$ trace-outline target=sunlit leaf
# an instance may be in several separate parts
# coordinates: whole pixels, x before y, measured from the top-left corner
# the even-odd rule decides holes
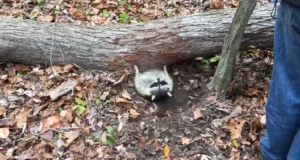
[[[95,100],[97,101],[96,102],[95,101],[96,105],[101,105],[102,102],[99,98]]]
[[[237,148],[241,145],[240,142],[235,139],[233,139],[232,142],[233,146]]]
[[[106,144],[109,145],[117,144],[116,143],[116,141],[114,137],[112,136],[108,136],[106,140]]]
[[[168,145],[165,145],[164,150],[164,155],[165,157],[169,157],[170,155],[170,150]]]
[[[114,130],[112,126],[107,126],[106,129],[108,133],[113,133]]]

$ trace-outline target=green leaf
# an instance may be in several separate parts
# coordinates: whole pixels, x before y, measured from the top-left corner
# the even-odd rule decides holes
[[[82,101],[81,105],[84,106],[88,105],[87,104],[87,101]]]
[[[17,19],[19,20],[23,20],[23,16],[18,16]]]
[[[58,5],[56,5],[55,8],[56,11],[59,11],[60,10],[60,6]]]
[[[58,111],[59,113],[63,111],[63,108],[62,107],[58,107]]]
[[[201,63],[201,65],[205,66],[209,66],[209,61],[207,60],[202,60]]]
[[[103,16],[107,18],[107,16],[108,18],[110,14],[109,13],[107,10],[103,10],[102,15],[103,13]]]
[[[129,16],[126,12],[122,12],[124,13],[120,14],[120,18],[123,23],[128,23],[129,17]]]
[[[116,141],[114,137],[110,135],[111,136],[107,136],[106,143],[107,145],[111,145],[116,144]]]
[[[83,102],[80,98],[76,97],[75,96],[75,101],[76,103],[81,105]]]
[[[18,78],[19,77],[23,76],[27,74],[27,72],[20,71],[18,72],[17,73]]]
[[[109,126],[106,126],[106,129],[108,133],[112,134],[114,130],[113,127]]]
[[[80,105],[76,105],[72,107],[72,110],[76,110],[79,106],[80,108]]]
[[[76,111],[77,114],[80,115],[81,115],[85,112],[86,108],[83,106],[79,106]]]
[[[220,56],[217,56],[210,58],[210,62],[217,62],[220,58]]]
[[[101,105],[102,103],[102,102],[99,98],[95,100],[97,101],[96,102],[95,101],[96,105]]]
[[[131,8],[131,4],[127,4],[127,8]]]
[[[120,5],[122,6],[126,4],[126,2],[124,1],[120,1],[119,4]]]

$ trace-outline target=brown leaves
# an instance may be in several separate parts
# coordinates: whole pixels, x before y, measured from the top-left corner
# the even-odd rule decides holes
[[[61,124],[60,120],[60,116],[58,115],[54,115],[43,119],[42,122],[42,128],[41,132],[43,133],[49,130],[50,129],[55,129],[59,128]]]
[[[195,108],[197,109],[193,112],[194,114],[194,119],[203,118],[203,116],[201,110],[199,108]]]
[[[226,128],[229,129],[229,130],[231,134],[231,139],[240,139],[241,137],[241,132],[242,134],[244,124],[248,121],[247,120],[243,118],[234,118],[230,120],[227,124]]]

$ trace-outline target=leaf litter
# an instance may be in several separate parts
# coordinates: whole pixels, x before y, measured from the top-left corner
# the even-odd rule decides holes
[[[265,116],[264,105],[266,101],[270,77],[267,69],[273,52],[260,50],[255,46],[250,46],[247,55],[243,53],[237,58],[235,76],[235,81],[228,90],[226,96],[227,100],[219,99],[209,91],[205,90],[202,84],[213,75],[216,65],[204,66],[194,65],[189,62],[172,66],[173,73],[179,85],[172,102],[154,105],[146,101],[137,95],[132,84],[132,70],[127,68],[123,71],[109,72],[80,70],[71,64],[44,68],[39,65],[34,66],[30,65],[6,63],[0,72],[0,159],[56,159],[61,158],[70,159],[74,158],[89,159],[181,159],[245,159],[252,160],[257,159],[258,155],[259,140],[265,132]],[[38,0],[28,1],[17,1],[3,0],[3,4],[0,9],[0,17],[6,16],[24,19],[34,19],[38,21],[82,24],[87,25],[105,25],[127,23],[138,23],[158,19],[202,12],[208,9],[220,9],[238,6],[239,1],[223,1],[215,0],[198,4],[194,4],[189,1],[178,2],[166,1],[149,1],[143,3],[122,1],[99,1],[101,0],[60,2]],[[161,108],[170,108],[167,112],[160,111]],[[200,63],[204,58],[195,58]],[[267,3],[263,0],[258,3]],[[214,58],[214,62],[219,59]]]
[[[130,1],[126,0],[97,0],[75,1],[31,0],[15,0],[17,1],[9,0],[2,0],[2,5],[0,9],[0,17],[12,17],[20,19],[27,19],[36,20],[42,22],[71,23],[78,25],[85,25],[90,26],[103,25],[124,24],[146,22],[152,20],[178,16],[182,16],[202,12],[209,10],[217,10],[227,8],[236,8],[239,4],[239,0],[209,0],[191,1],[185,0],[181,1],[165,0]],[[266,0],[259,0],[258,3],[270,3]],[[252,49],[254,51],[258,50]]]
[[[107,158],[120,159],[200,159],[237,159],[244,158],[253,160],[258,157],[259,140],[263,136],[265,129],[265,113],[263,105],[266,101],[269,82],[269,78],[266,73],[266,69],[270,64],[266,63],[263,59],[269,58],[269,51],[260,51],[260,53],[248,53],[238,57],[235,70],[235,82],[226,93],[226,99],[217,97],[211,91],[207,90],[201,85],[186,91],[186,85],[194,86],[196,76],[200,75],[202,80],[196,83],[207,83],[203,80],[211,77],[217,65],[211,65],[212,70],[199,70],[197,65],[187,62],[175,65],[170,68],[175,72],[174,79],[178,86],[174,93],[175,98],[168,102],[154,104],[146,101],[136,94],[133,84],[133,74],[132,69],[127,68],[123,71],[109,72],[80,70],[72,65],[45,67],[20,64],[6,64],[0,71],[0,130],[0,159],[7,159],[13,158],[20,159],[56,159],[60,157],[68,158],[95,159]],[[251,68],[248,62],[250,57]],[[157,109],[151,110],[155,105]]]

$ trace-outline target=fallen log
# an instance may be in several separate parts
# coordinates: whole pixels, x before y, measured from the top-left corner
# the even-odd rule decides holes
[[[201,56],[205,57],[215,53],[220,53],[222,48],[224,37],[228,31],[236,9],[225,9],[223,10],[216,10],[203,13],[157,20],[141,23],[126,25],[119,25],[88,27],[63,24],[46,23],[29,20],[20,20],[16,19],[2,18],[0,22],[0,61],[19,62],[30,64],[40,64],[52,62],[52,64],[59,64],[74,63],[84,68],[110,70],[133,65],[134,64],[150,66],[156,66],[164,64],[169,64],[184,60]],[[250,45],[256,45],[261,48],[272,47],[274,25],[274,21],[270,16],[272,5],[268,4],[267,5],[257,6],[252,15],[244,34],[241,49],[245,49]]]

